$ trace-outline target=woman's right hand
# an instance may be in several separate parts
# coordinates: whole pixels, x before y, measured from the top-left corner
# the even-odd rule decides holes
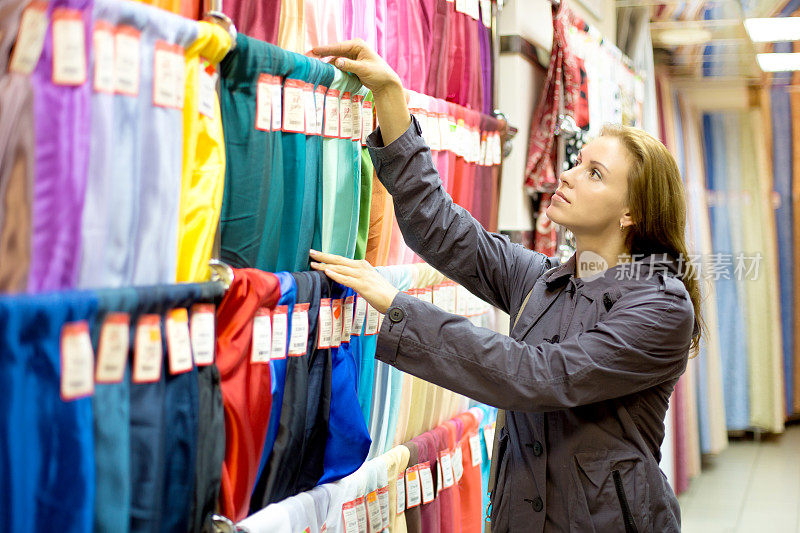
[[[391,90],[402,90],[401,80],[395,71],[373,50],[361,38],[336,44],[316,47],[310,52],[320,58],[327,57],[335,58],[334,65],[343,71],[352,73],[358,77],[363,85],[369,89],[377,97]]]

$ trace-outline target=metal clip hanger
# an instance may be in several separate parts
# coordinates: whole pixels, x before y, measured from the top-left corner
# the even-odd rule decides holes
[[[211,259],[209,262],[209,266],[211,270],[211,282],[220,282],[226,291],[228,290],[234,279],[234,272],[231,266],[217,259]]]
[[[210,0],[210,8],[204,16],[204,20],[220,26],[227,31],[231,38],[231,44],[230,51],[236,48],[238,32],[234,23],[222,10],[222,0]]]

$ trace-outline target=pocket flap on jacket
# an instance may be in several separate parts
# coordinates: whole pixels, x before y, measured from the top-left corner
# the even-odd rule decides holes
[[[580,469],[593,484],[597,487],[601,487],[619,462],[634,462],[641,461],[641,457],[635,453],[627,451],[590,451],[588,452],[579,452],[574,455],[577,464]]]

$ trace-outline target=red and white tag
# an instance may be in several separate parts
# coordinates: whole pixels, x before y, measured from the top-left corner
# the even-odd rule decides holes
[[[362,135],[362,108],[363,96],[357,94],[352,96],[352,133],[351,140],[360,142]]]
[[[351,295],[345,299],[343,317],[343,342],[350,342],[353,327],[354,309],[354,302],[355,298]]]
[[[339,138],[340,130],[340,104],[339,99],[340,91],[333,89],[329,89],[326,94],[324,112],[325,119],[323,135],[327,138]]]
[[[262,307],[257,310],[253,320],[251,355],[250,361],[254,364],[262,364],[270,362],[272,346],[272,325],[271,321],[272,315],[270,308]]]
[[[213,120],[216,116],[217,102],[216,84],[219,76],[217,70],[213,64],[205,58],[199,57],[198,88],[198,112],[203,115]]]
[[[377,334],[379,329],[380,323],[380,318],[381,314],[372,306],[367,302],[367,308],[365,330],[364,334],[369,336]]]
[[[153,105],[161,107],[182,109],[183,103],[183,84],[185,77],[184,51],[181,46],[160,40],[155,43],[153,74]]]
[[[473,467],[481,465],[482,461],[482,450],[480,442],[480,437],[477,432],[469,436],[469,442],[471,457],[471,463]]]
[[[355,499],[355,507],[359,531],[359,532],[368,533],[368,524],[367,511],[365,503],[365,499],[363,496]]]
[[[338,347],[342,344],[343,322],[343,299],[336,299],[331,301],[332,307],[332,324],[331,347]]]
[[[463,466],[463,453],[461,445],[457,445],[455,450],[452,456],[452,468],[455,482],[457,483],[461,480],[464,471]]]
[[[356,507],[356,500],[344,504],[342,508],[342,512],[344,528],[344,533],[360,533],[357,515],[355,507]]]
[[[382,522],[381,530],[389,527],[390,521],[390,504],[389,485],[387,485],[378,489],[378,499]]]
[[[305,355],[307,352],[307,346],[309,327],[308,313],[310,306],[309,302],[308,303],[296,304],[293,309],[292,318],[291,333],[290,337],[288,355],[296,357]]]
[[[283,92],[283,131],[293,133],[305,133],[305,114],[304,97],[303,95],[305,82],[295,79],[286,79],[284,83]]]
[[[272,108],[273,86],[276,77],[261,72],[257,81],[256,104],[256,115],[255,128],[262,131],[271,131],[272,127]]]
[[[288,316],[288,306],[284,305],[278,305],[272,311],[272,342],[270,358],[273,360],[280,359],[285,359],[287,355]]]
[[[368,531],[371,533],[379,533],[383,528],[382,516],[381,513],[377,490],[374,490],[366,495],[366,504],[369,527]]]
[[[130,316],[125,313],[110,313],[105,317],[100,334],[95,379],[97,383],[118,383],[123,380],[128,358],[130,329]]]
[[[214,363],[216,337],[215,334],[215,306],[212,304],[194,304],[191,309],[190,330],[192,350],[194,357],[194,361],[197,366],[207,366]]]
[[[406,470],[406,486],[407,500],[406,509],[411,509],[418,506],[422,503],[422,492],[419,472],[421,465],[416,465]]]
[[[185,308],[177,308],[169,311],[166,318],[165,328],[167,339],[169,365],[171,374],[178,374],[191,371],[193,367],[193,358],[191,348],[188,313]]]
[[[52,67],[52,80],[54,84],[74,86],[84,84],[87,79],[87,66],[85,32],[84,24],[81,11],[75,9],[55,8],[52,13],[53,62]]]
[[[330,348],[332,344],[332,321],[331,298],[324,298],[320,300],[318,327],[318,348],[323,349]]]
[[[429,462],[419,464],[419,474],[422,491],[422,502],[426,504],[432,502],[435,496],[432,475]]]
[[[115,30],[113,26],[105,21],[99,20],[94,24],[93,39],[94,65],[93,86],[95,92],[110,94],[115,93]]]
[[[314,93],[314,85],[311,83],[305,83],[303,87],[303,98],[305,122],[305,131],[306,135],[315,135],[316,129],[316,107]]]
[[[364,101],[362,108],[362,120],[361,133],[362,131],[361,142],[362,146],[366,146],[367,142],[367,138],[375,129],[374,123],[373,106],[373,101]]]
[[[64,323],[62,328],[61,339],[61,398],[65,401],[73,400],[93,395],[94,389],[94,354],[89,333],[88,323],[84,321]]]
[[[314,135],[322,135],[323,130],[325,107],[325,96],[327,91],[326,87],[320,85],[316,87],[314,94],[315,116],[315,126]]]
[[[353,115],[351,93],[346,91],[342,96],[340,104],[340,139],[351,139],[353,134]]]
[[[139,31],[130,26],[119,26],[116,31],[115,38],[115,60],[114,85],[116,93],[132,96],[138,96],[140,88],[140,68],[141,64],[140,47],[141,38]]]
[[[368,303],[361,297],[357,295],[356,299],[354,320],[353,323],[352,335],[358,336],[362,335],[362,332],[366,318]]]
[[[140,316],[137,322],[134,343],[133,383],[142,383],[156,382],[160,379],[163,355],[161,331],[161,316],[152,314]]]
[[[34,0],[25,8],[22,14],[16,39],[9,65],[9,71],[25,75],[29,75],[34,69],[39,60],[43,46],[48,26],[47,9],[48,3],[44,1]]]
[[[406,508],[406,494],[405,475],[401,472],[396,479],[396,514],[400,514],[404,512]]]
[[[454,478],[451,453],[449,449],[439,453],[439,462],[441,466],[442,478],[442,487],[447,488],[452,487],[455,481]]]

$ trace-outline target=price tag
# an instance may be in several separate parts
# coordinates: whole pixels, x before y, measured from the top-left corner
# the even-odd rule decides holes
[[[467,1],[469,0],[455,0],[455,7],[456,11],[463,14],[467,14]]]
[[[115,51],[114,85],[116,93],[132,96],[138,96],[140,87],[140,68],[141,64],[140,47],[140,31],[130,26],[119,26],[116,31],[115,38],[115,47],[111,49]]]
[[[305,133],[305,117],[304,90],[305,82],[295,79],[286,79],[284,84],[283,93],[283,131],[291,133]]]
[[[361,132],[362,130],[361,144],[366,147],[367,141],[366,143],[367,138],[374,130],[373,101],[366,101],[363,103],[362,116],[362,123]]]
[[[322,136],[323,129],[325,106],[325,96],[327,91],[326,87],[319,85],[316,89],[314,93],[315,114],[314,135]]]
[[[453,471],[454,479],[456,483],[460,482],[464,472],[463,467],[463,454],[461,446],[457,445],[455,450],[452,456],[452,467]]]
[[[57,8],[52,11],[52,39],[53,53],[52,80],[54,84],[74,86],[83,84],[87,78],[87,66],[84,24],[81,11],[75,9]]]
[[[215,347],[216,338],[215,333],[215,306],[212,304],[194,304],[191,309],[190,329],[192,349],[196,366],[207,366],[214,363]]]
[[[325,298],[320,300],[319,319],[319,323],[318,327],[319,331],[318,340],[318,348],[323,349],[330,348],[332,343],[332,323],[331,298]]]
[[[343,300],[341,299],[331,300],[332,324],[331,347],[339,347],[342,342],[343,320]]]
[[[365,329],[365,335],[374,335],[378,333],[379,325],[380,313],[373,307],[367,302],[366,324]]]
[[[404,512],[406,507],[406,498],[405,477],[403,473],[400,473],[396,480],[396,514],[400,514]]]
[[[253,320],[253,326],[251,350],[251,363],[256,364],[270,363],[272,347],[272,335],[271,312],[269,308],[262,307],[257,310]]]
[[[340,107],[340,138],[345,139],[351,139],[353,135],[353,122],[351,92],[345,92],[342,96]]]
[[[158,315],[141,315],[138,320],[135,334],[134,347],[133,383],[146,383],[159,381],[161,372],[163,353],[160,322],[162,318]]]
[[[160,107],[175,108],[182,108],[183,99],[179,89],[180,82],[183,78],[184,73],[176,57],[183,58],[182,47],[159,40],[155,45],[153,75],[153,104]]]
[[[419,476],[419,469],[421,465],[416,465],[406,470],[406,484],[407,500],[406,509],[410,509],[419,506],[422,502],[420,477]]]
[[[94,68],[93,87],[96,92],[111,94],[115,93],[115,30],[112,25],[104,21],[100,20],[95,22],[93,34]]]
[[[311,83],[305,83],[303,87],[303,98],[305,122],[305,131],[306,135],[315,135],[316,127],[316,106],[314,92],[314,85]]]
[[[127,313],[109,313],[104,320],[100,335],[98,351],[98,358],[95,379],[97,383],[118,383],[123,380],[129,352],[130,318]]]
[[[442,150],[442,143],[441,134],[439,126],[440,122],[439,115],[434,112],[428,113],[428,122],[430,133],[430,149],[436,151]]]
[[[366,499],[367,513],[370,533],[379,533],[383,526],[380,506],[377,490],[367,493]]]
[[[62,328],[61,339],[61,398],[65,401],[73,400],[92,395],[94,391],[94,355],[87,321],[64,323]]]
[[[491,0],[480,0],[481,15],[481,19],[485,27],[491,29],[492,25],[492,11]]]
[[[351,501],[344,504],[342,508],[344,528],[345,533],[359,533],[359,527],[357,515],[355,507],[356,507],[356,501]]]
[[[25,9],[22,14],[17,35],[9,65],[9,71],[25,75],[31,74],[39,60],[48,26],[47,9],[47,2],[34,0]]]
[[[354,309],[354,296],[350,295],[345,299],[343,323],[343,342],[350,342],[353,327]]]
[[[433,304],[437,307],[441,309],[445,309],[444,294],[443,289],[441,285],[437,285],[433,287],[432,298]]]
[[[368,532],[367,511],[365,504],[365,499],[363,496],[355,499],[355,507],[358,525],[359,532]]]
[[[272,86],[274,77],[270,75],[262,73],[260,74],[257,82],[256,103],[256,117],[255,128],[262,131],[271,131],[272,125],[272,99],[273,91]]]
[[[494,441],[495,434],[496,422],[488,425],[484,426],[484,440],[487,450],[487,455],[490,460],[492,458]]]
[[[502,145],[500,137],[498,133],[494,133],[494,165],[498,165],[502,164]]]
[[[217,70],[211,62],[204,58],[199,58],[200,65],[198,81],[198,111],[210,119],[214,119],[216,115],[217,102],[216,87],[218,76]]]
[[[454,485],[454,478],[452,460],[449,449],[440,453],[439,458],[439,462],[441,467],[442,479],[441,487],[448,488]]]
[[[325,119],[324,129],[323,133],[325,138],[339,138],[340,128],[340,103],[339,99],[340,91],[333,89],[329,89],[326,96],[325,101],[324,113]]]
[[[272,312],[272,347],[270,357],[272,360],[277,359],[285,359],[287,355],[288,316],[288,306],[284,305],[280,305],[275,307]]]
[[[352,128],[353,132],[351,138],[351,140],[359,142],[362,137],[362,108],[363,96],[355,94],[357,95],[353,95],[352,104]]]
[[[459,285],[456,288],[457,293],[456,298],[456,314],[463,316],[468,316],[468,297],[469,293],[463,286]]]
[[[282,131],[283,89],[281,78],[277,76],[273,76],[269,86],[271,90],[271,104],[272,108],[271,112],[272,120],[272,131]]]
[[[378,489],[378,498],[381,516],[382,524],[380,530],[382,530],[389,527],[390,519],[390,508],[389,485],[387,485]]]
[[[438,124],[439,134],[441,141],[441,149],[451,151],[451,147],[450,131],[447,114],[440,114],[438,117]]]
[[[471,457],[471,463],[473,467],[481,465],[482,461],[482,450],[480,442],[480,436],[476,433],[469,437],[469,442]]]
[[[167,315],[165,327],[167,339],[168,355],[168,360],[170,369],[170,373],[174,375],[191,371],[193,367],[193,359],[191,348],[188,313],[185,308],[177,308],[169,311]]]
[[[422,490],[422,501],[426,504],[432,502],[435,496],[432,475],[429,462],[426,462],[419,465],[419,474]]]
[[[303,303],[294,305],[292,316],[292,328],[289,345],[288,356],[304,356],[307,352],[307,344],[309,329],[308,314],[310,303]]]
[[[467,14],[476,21],[480,20],[479,5],[479,0],[467,0]]]
[[[366,317],[367,311],[367,302],[361,297],[357,295],[356,302],[355,311],[355,315],[353,325],[352,335],[361,336]]]

